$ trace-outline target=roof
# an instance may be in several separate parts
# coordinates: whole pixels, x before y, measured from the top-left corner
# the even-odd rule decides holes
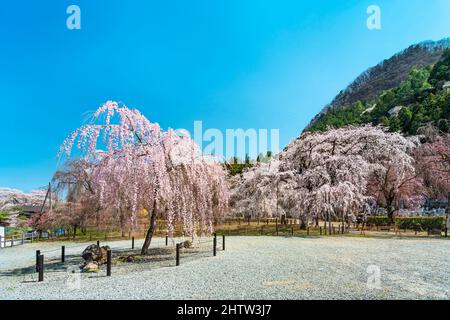
[[[40,212],[42,207],[41,205],[24,205],[26,206],[22,206],[21,209],[24,212],[28,212],[33,213]],[[46,209],[45,207],[44,209]]]

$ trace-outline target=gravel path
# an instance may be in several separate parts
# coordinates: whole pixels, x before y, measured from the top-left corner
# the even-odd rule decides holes
[[[104,267],[98,274],[70,273],[80,261],[78,254],[87,244],[66,244],[67,262],[63,267],[58,261],[61,243],[39,243],[0,250],[0,299],[209,299],[450,299],[450,241],[438,239],[383,239],[348,237],[287,238],[281,237],[228,237],[226,241],[226,251],[218,250],[217,257],[212,257],[212,250],[208,241],[206,250],[196,258],[188,258],[182,253],[180,267],[175,267],[173,246],[166,253],[166,257],[152,263],[117,263],[113,265],[112,277],[107,277]],[[45,282],[38,283],[34,268],[36,248],[44,251],[46,261],[50,260],[46,265]],[[130,246],[130,241],[105,242],[115,248],[125,248]],[[380,271],[379,284],[367,280],[378,267]],[[151,246],[165,248],[164,239],[155,239]],[[143,241],[136,241],[137,248]]]

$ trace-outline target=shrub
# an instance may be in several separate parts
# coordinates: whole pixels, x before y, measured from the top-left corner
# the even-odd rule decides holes
[[[401,229],[424,230],[428,230],[437,229],[441,230],[445,225],[445,221],[446,221],[445,217],[396,217],[395,222]]]
[[[389,218],[386,216],[371,216],[367,217],[367,225],[374,226],[385,226],[389,225]]]
[[[423,230],[442,229],[445,225],[445,217],[395,217],[395,223],[399,228],[403,229],[418,230],[416,231]],[[388,217],[384,216],[372,216],[367,218],[367,225],[376,226],[385,226],[389,225],[389,221]]]

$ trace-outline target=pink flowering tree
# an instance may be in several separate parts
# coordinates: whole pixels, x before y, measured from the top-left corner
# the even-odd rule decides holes
[[[330,129],[325,132],[306,133],[291,143],[287,147],[279,156],[279,160],[272,160],[272,165],[257,166],[242,175],[242,183],[233,189],[233,193],[241,201],[236,201],[235,207],[253,206],[252,210],[261,210],[261,206],[264,202],[275,203],[292,216],[297,216],[303,221],[340,219],[345,222],[354,219],[356,215],[367,211],[369,206],[377,200],[379,204],[387,208],[388,214],[392,217],[401,204],[407,202],[412,205],[421,199],[420,180],[415,177],[414,160],[411,155],[412,150],[417,146],[417,142],[406,138],[397,133],[390,133],[379,127],[368,126],[358,127],[350,127],[338,129]],[[276,186],[281,190],[278,200],[274,202]]]
[[[417,169],[427,188],[430,197],[449,199],[450,197],[450,133],[442,136],[436,135],[432,137],[427,143],[425,143],[416,151],[415,156],[417,164]]]
[[[254,166],[245,170],[241,175],[237,175],[231,178],[232,191],[230,204],[231,204],[235,215],[243,216],[279,218],[286,212],[281,204],[285,189],[284,181],[279,171],[279,161],[273,158],[271,161],[258,163]]]
[[[80,228],[84,234],[88,224],[95,221],[98,227],[102,216],[99,214],[101,209],[92,176],[95,166],[91,163],[83,159],[78,159],[71,161],[67,161],[62,169],[57,171],[54,175],[52,181],[52,188],[55,193],[62,196],[64,195],[66,201],[57,203],[57,207],[58,213],[53,215],[54,223],[56,227],[67,227],[67,225],[72,226],[74,237],[78,228]]]
[[[370,164],[366,161],[361,153],[362,148],[359,138],[363,130],[356,132],[357,128],[348,128],[346,129],[329,130],[323,133],[307,133],[291,143],[281,157],[283,163],[282,170],[290,172],[297,177],[298,190],[302,190],[298,198],[301,209],[312,219],[316,220],[320,219],[329,220],[339,218],[343,220],[362,210],[367,198],[365,194],[367,177],[370,171]]]
[[[414,161],[409,161],[403,162],[399,159],[394,158],[372,172],[368,185],[368,192],[378,204],[386,209],[387,215],[391,223],[394,223],[394,218],[398,213],[401,208],[415,208],[420,206],[424,201],[426,195],[422,180],[417,174],[414,165]]]
[[[60,152],[69,156],[75,147],[80,150],[84,159],[94,164],[95,168],[92,173],[92,179],[100,206],[111,214],[117,214],[134,226],[137,222],[137,212],[144,209],[149,214],[149,226],[141,252],[146,255],[155,229],[157,215],[165,219],[167,223],[168,235],[173,236],[175,224],[181,224],[185,235],[192,237],[198,234],[212,233],[214,221],[227,213],[228,199],[228,190],[225,172],[220,164],[213,159],[202,155],[198,147],[189,136],[176,134],[173,130],[163,131],[157,123],[152,123],[136,109],[131,109],[110,100],[94,113],[92,122],[77,129],[62,144]]]
[[[262,162],[246,170],[239,176],[233,178],[234,182],[232,189],[232,194],[230,203],[236,215],[249,215],[255,217],[282,218],[283,215],[287,217],[298,218],[306,225],[308,218],[307,213],[302,206],[302,202],[305,192],[298,186],[297,179],[290,171],[280,171],[280,162],[276,157],[266,163]]]

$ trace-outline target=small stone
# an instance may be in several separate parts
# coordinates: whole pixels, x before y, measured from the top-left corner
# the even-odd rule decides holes
[[[83,267],[82,272],[89,273],[95,272],[99,272],[99,265],[97,263],[93,262],[89,262]]]
[[[127,262],[130,263],[135,261],[135,257],[131,255],[127,256],[123,256],[119,257],[119,260],[123,262]]]

